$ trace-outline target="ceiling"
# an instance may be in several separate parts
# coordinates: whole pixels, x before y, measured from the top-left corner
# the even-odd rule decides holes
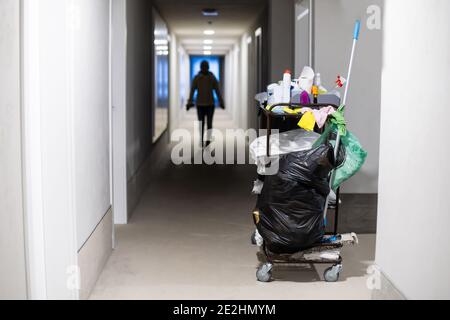
[[[168,24],[171,31],[176,34],[181,43],[188,53],[193,54],[202,54],[204,45],[203,40],[208,39],[213,40],[212,49],[212,54],[226,54],[255,21],[258,15],[265,7],[267,0],[154,0],[155,5],[161,15]],[[217,9],[219,13],[219,17],[204,17],[201,10],[207,8],[212,8]],[[203,34],[204,30],[214,30],[215,34],[211,36],[206,36]]]

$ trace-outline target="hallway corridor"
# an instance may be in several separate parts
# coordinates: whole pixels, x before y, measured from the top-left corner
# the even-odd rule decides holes
[[[168,163],[164,170],[157,173],[143,196],[128,225],[116,227],[116,248],[109,260],[92,293],[91,299],[321,299],[371,299],[371,293],[366,286],[366,270],[374,257],[375,236],[360,236],[361,244],[357,247],[344,249],[344,269],[341,282],[332,284],[319,281],[325,267],[302,267],[298,269],[279,269],[274,273],[275,283],[261,284],[256,281],[255,274],[258,265],[257,248],[250,244],[250,236],[254,229],[251,213],[257,200],[250,193],[255,174],[255,168],[249,165],[229,166],[209,166],[203,165],[175,166]],[[221,131],[233,125],[225,112],[218,111],[216,125]],[[191,111],[182,126],[188,128],[194,115]]]

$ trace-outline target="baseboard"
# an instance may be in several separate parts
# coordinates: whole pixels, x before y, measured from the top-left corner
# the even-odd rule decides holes
[[[137,206],[144,192],[151,181],[151,177],[154,172],[161,169],[169,160],[170,154],[167,150],[169,143],[168,144],[169,136],[168,131],[166,131],[160,138],[153,148],[146,160],[141,165],[139,169],[133,177],[127,182],[127,203],[128,219],[130,219],[134,210]]]
[[[380,271],[380,288],[378,289],[374,289],[372,292],[372,300],[407,300],[405,296],[402,293],[382,271]]]
[[[79,296],[81,300],[85,300],[89,298],[89,296],[97,281],[99,276],[112,252],[112,248],[113,216],[111,208],[105,215],[92,234],[78,253],[78,262],[80,270],[80,291]]]

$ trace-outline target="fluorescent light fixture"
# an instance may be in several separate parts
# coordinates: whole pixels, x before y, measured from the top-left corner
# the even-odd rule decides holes
[[[206,45],[210,45],[214,43],[213,40],[207,39],[202,42]]]
[[[204,51],[203,54],[206,55],[210,55],[213,53],[210,51]]]
[[[211,50],[212,50],[212,46],[206,45],[202,48],[206,51]]]
[[[169,50],[169,47],[167,46],[158,46],[157,45],[156,50],[160,50],[165,51]]]
[[[205,30],[204,33],[204,35],[214,35],[215,33],[215,31],[213,30]]]
[[[159,56],[167,56],[169,55],[169,51],[159,50],[161,51],[157,51],[156,55]]]
[[[219,11],[218,13],[217,9],[210,8],[206,8],[202,10],[203,17],[204,16],[208,16],[206,17],[213,16],[215,17],[219,15]]]
[[[156,39],[154,42],[155,45],[168,45],[168,40],[164,39]]]

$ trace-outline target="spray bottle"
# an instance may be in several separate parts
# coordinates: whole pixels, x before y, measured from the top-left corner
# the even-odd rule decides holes
[[[289,104],[291,103],[291,93],[292,77],[291,72],[290,70],[286,70],[283,77],[283,101],[281,102]]]

